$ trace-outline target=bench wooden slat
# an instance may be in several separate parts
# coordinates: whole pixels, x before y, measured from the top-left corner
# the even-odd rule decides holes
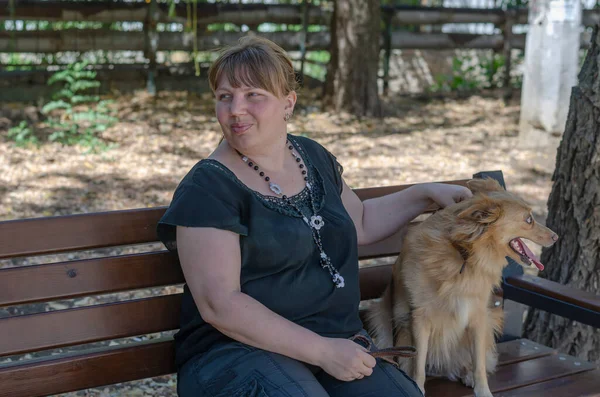
[[[495,397],[548,397],[571,396],[584,396],[588,397],[600,395],[600,370],[594,370],[554,379],[550,381],[539,383],[516,389],[503,393],[495,394]]]
[[[517,389],[518,388],[547,381],[574,374],[595,369],[595,365],[582,361],[578,361],[572,357],[556,354],[546,356],[532,359],[498,367],[497,371],[489,377],[490,390],[494,393]],[[445,379],[439,378],[434,378],[426,382],[426,394],[449,397],[473,396],[473,389],[465,386],[459,382],[451,382]],[[562,356],[565,360],[560,360]],[[575,364],[577,361],[579,365]]]
[[[184,278],[176,255],[166,251],[87,260],[5,269],[0,269],[0,307],[4,306],[70,298],[143,288],[156,287],[184,283]],[[363,300],[380,297],[391,277],[391,265],[380,265],[360,269],[361,296]]]
[[[11,317],[0,319],[0,357],[10,355],[80,344],[177,329],[179,325],[181,294],[175,294],[130,301],[86,307],[37,314]]]
[[[0,397],[37,397],[89,388],[168,374],[175,372],[174,361],[174,342],[170,339],[137,344],[133,346],[128,345],[108,348],[98,352],[83,354],[61,356],[22,365],[0,366]]]
[[[546,356],[557,353],[554,349],[548,347],[526,339],[519,339],[501,343],[497,345],[498,353],[498,366],[513,364],[523,361]]]
[[[497,344],[498,356],[498,367],[546,356],[556,354],[555,350],[526,339],[519,339]],[[438,378],[434,377],[428,377],[428,382],[430,381],[434,384],[442,381]]]
[[[11,305],[71,298],[88,295],[100,294],[135,289],[177,284],[184,282],[183,274],[179,265],[177,255],[164,251],[150,253],[95,259],[4,269],[0,270],[0,307]]]
[[[358,248],[359,260],[385,257],[396,256],[399,254],[403,240],[408,228],[403,228],[391,236],[385,239],[373,244],[365,246],[359,246]],[[421,223],[415,221],[414,224]]]
[[[13,257],[30,256],[115,246],[153,242],[157,241],[156,232],[156,224],[167,208],[163,206],[154,208],[117,211],[15,220],[0,222],[0,235],[12,238],[0,240],[0,259]],[[354,189],[358,196],[363,200],[399,191],[414,185],[414,184],[381,187]],[[442,183],[465,185],[467,180],[443,181]],[[428,210],[434,210],[434,206]]]
[[[359,269],[360,279],[359,278],[360,284],[361,300],[375,299],[381,296],[391,279],[392,275],[392,265],[378,265],[376,266],[364,267]]]
[[[506,283],[530,291],[551,297],[555,299],[573,304],[593,311],[600,312],[600,296],[590,292],[581,290],[542,278],[528,275],[522,275],[520,276],[512,276],[506,279]]]
[[[490,380],[490,386],[493,391],[504,391],[509,390],[526,385],[545,381],[572,374],[595,369],[595,365],[590,363],[575,359],[574,357],[560,354],[555,354],[500,367],[497,372]]]
[[[116,211],[97,213],[38,218],[0,222],[0,236],[10,236],[10,239],[0,239],[0,259],[4,258],[37,255],[114,246],[143,243],[156,241],[156,224],[165,211],[166,207],[156,207],[158,208]]]

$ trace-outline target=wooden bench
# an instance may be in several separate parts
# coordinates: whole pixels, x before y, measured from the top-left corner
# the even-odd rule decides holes
[[[43,396],[174,373],[172,332],[178,328],[180,308],[180,287],[184,280],[176,257],[156,242],[155,226],[166,208],[155,208],[7,221],[0,222],[0,259],[29,257],[43,264],[9,267],[0,271],[0,396]],[[506,331],[499,346],[500,364],[489,385],[496,396],[534,395],[573,396],[600,391],[600,371],[597,366],[557,352],[552,349],[520,338],[522,303],[568,315],[578,321],[600,327],[600,297],[573,290],[549,281],[523,275],[520,266],[511,265],[506,272],[502,290],[497,299],[497,306],[503,305],[507,318]],[[390,264],[362,268],[360,274],[362,300],[379,297],[391,274]],[[387,240],[360,249],[360,259],[396,257],[402,237],[401,232]],[[449,380],[431,378],[426,385],[429,396],[472,396],[472,390]],[[125,291],[155,288],[152,296],[130,300],[132,294],[113,302],[72,308],[73,301],[83,297],[120,293],[100,301],[115,300]],[[363,199],[391,193],[411,185],[357,189],[358,195]],[[139,245],[141,253],[121,254],[118,247]],[[58,263],[45,263],[37,257],[45,254],[56,258],[59,254],[64,256]],[[93,258],[68,260],[83,250],[92,250]],[[444,181],[464,185],[466,180]],[[49,306],[57,310],[46,311],[48,302],[55,302]],[[501,172],[491,172],[498,178],[503,178]],[[124,343],[108,343],[115,338]],[[139,337],[152,333],[152,338]]]

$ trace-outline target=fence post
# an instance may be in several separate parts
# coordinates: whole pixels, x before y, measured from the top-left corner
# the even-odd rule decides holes
[[[503,54],[505,59],[505,67],[503,81],[504,94],[503,96],[505,101],[508,101],[512,96],[511,78],[512,58],[513,25],[514,25],[517,15],[516,9],[508,8],[505,12],[505,19],[503,28],[504,32]]]
[[[145,56],[149,61],[149,66],[147,74],[147,90],[149,94],[156,95],[157,90],[156,87],[157,67],[156,56],[158,45],[158,36],[157,27],[159,8],[158,10],[157,0],[146,0],[149,4],[148,11],[144,25],[145,47]]]
[[[300,44],[301,58],[301,64],[299,74],[299,79],[302,86],[304,85],[304,69],[306,54],[307,39],[308,33],[309,12],[310,4],[310,0],[303,0],[303,14],[302,19],[303,25],[302,36]]]
[[[391,21],[394,10],[389,8],[383,8],[383,20],[384,24],[383,41],[384,56],[383,69],[383,96],[387,96],[389,91],[389,74],[391,54],[391,39],[392,25]]]

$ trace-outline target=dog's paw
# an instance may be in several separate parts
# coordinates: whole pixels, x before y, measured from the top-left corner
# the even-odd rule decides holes
[[[459,378],[454,374],[451,374],[447,375],[447,378],[451,381],[455,382],[459,380]]]
[[[418,387],[423,395],[424,397],[425,395],[425,380],[423,379],[424,380],[416,379],[417,378],[413,379],[414,382]]]
[[[490,390],[486,387],[487,388],[475,388],[474,393],[475,396],[478,397],[493,397],[493,396]]]
[[[475,385],[473,372],[471,371],[461,378],[461,382],[466,386],[469,387],[474,388]]]

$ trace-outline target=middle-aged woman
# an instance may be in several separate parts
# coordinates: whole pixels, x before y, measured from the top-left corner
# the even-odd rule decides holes
[[[209,80],[216,99],[216,112],[224,138],[212,154],[195,165],[178,185],[169,208],[158,225],[158,235],[168,248],[178,253],[186,281],[182,306],[181,327],[175,337],[178,374],[178,392],[180,396],[309,396],[313,397],[420,396],[422,392],[407,375],[388,362],[374,358],[358,340],[371,342],[359,317],[358,246],[372,243],[390,236],[433,203],[445,206],[470,196],[470,191],[463,187],[441,184],[416,185],[400,192],[362,202],[343,180],[341,166],[330,152],[313,140],[287,133],[287,125],[296,104],[295,77],[291,61],[282,49],[268,40],[250,36],[223,51],[210,69]]]

